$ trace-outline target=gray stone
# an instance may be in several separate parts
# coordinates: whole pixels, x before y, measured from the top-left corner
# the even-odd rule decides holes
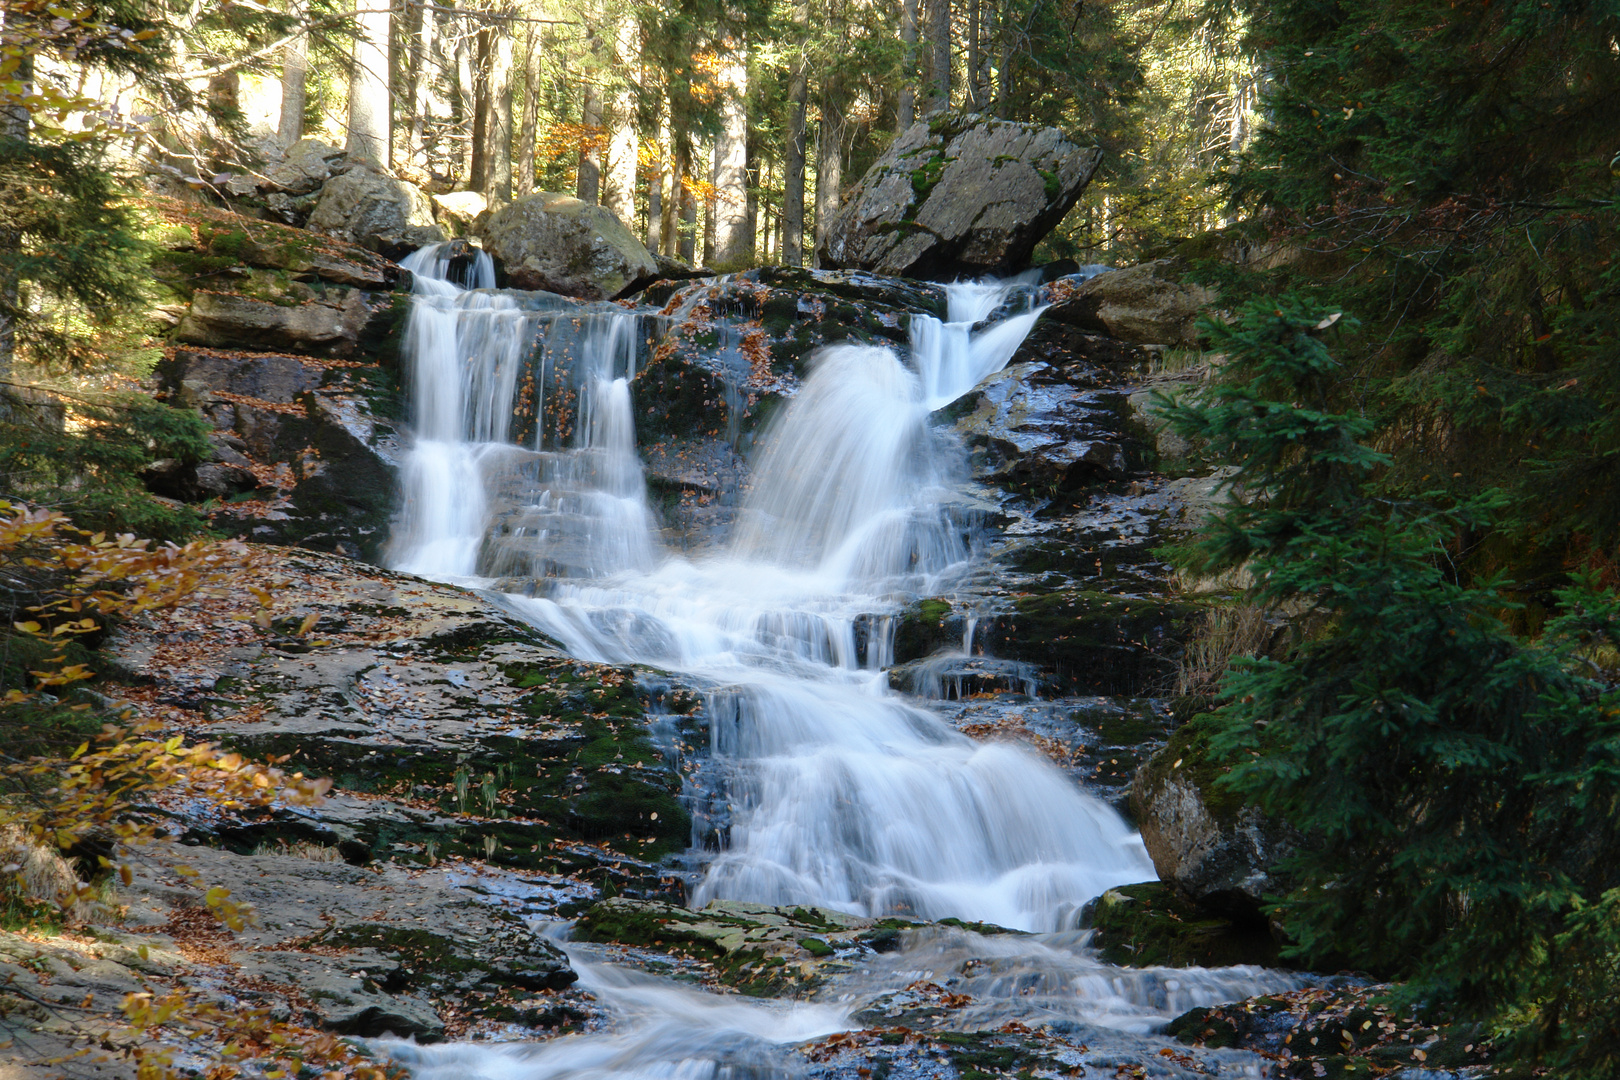
[[[1127,456],[1114,424],[1115,404],[1111,393],[1081,389],[1061,379],[1050,365],[1038,361],[1013,364],[984,380],[968,400],[972,408],[957,420],[956,428],[976,451],[973,458],[976,476],[994,483],[1039,494],[1070,489],[1089,479],[1122,477],[1128,469]]]
[[[344,240],[395,259],[422,246],[446,239],[444,232],[435,222],[431,203],[426,194],[414,185],[366,167],[356,167],[327,181],[322,188],[320,199],[307,222],[307,229]]]
[[[481,193],[470,191],[459,191],[442,194],[432,194],[431,200],[437,221],[450,237],[465,237],[472,234],[474,222],[488,210],[487,200]]]
[[[258,185],[259,191],[294,196],[306,195],[318,190],[332,174],[332,166],[344,157],[344,152],[339,148],[315,139],[303,139],[288,148],[282,161],[268,167]]]
[[[485,249],[504,271],[507,280],[513,288],[545,291],[591,300],[613,299],[628,293],[658,276],[659,266],[643,244],[607,209],[566,195],[540,192],[518,199],[493,213],[481,230]]]
[[[156,375],[161,389],[172,393],[189,380],[200,382],[209,389],[250,397],[269,402],[289,404],[298,400],[300,396],[321,386],[326,372],[318,364],[290,356],[245,356],[186,349],[178,349],[158,364]]]
[[[917,123],[899,136],[862,179],[831,222],[816,252],[823,266],[857,268],[886,274],[945,279],[965,275],[1012,272],[1025,267],[1035,246],[1075,204],[1101,161],[1101,149],[1077,146],[1059,131],[976,115],[941,112]]]
[[[1086,278],[1062,277],[1042,287],[1042,297],[1051,305],[1042,317],[1111,335],[1127,342],[1181,346],[1196,344],[1196,318],[1218,298],[1213,290],[1200,285],[1179,282],[1175,277],[1176,261],[1165,259],[1107,272]]]
[[[1202,907],[1229,917],[1255,919],[1265,916],[1265,897],[1286,891],[1286,883],[1276,866],[1293,854],[1301,840],[1291,828],[1211,785],[1220,770],[1206,761],[1206,748],[1189,724],[1176,732],[1169,744],[1138,770],[1130,794],[1132,811],[1159,878]]]
[[[175,340],[212,347],[243,347],[258,350],[291,349],[316,355],[339,357],[351,354],[377,310],[365,295],[352,289],[338,299],[324,299],[286,305],[234,293],[199,291],[194,294],[191,306],[175,332]]]

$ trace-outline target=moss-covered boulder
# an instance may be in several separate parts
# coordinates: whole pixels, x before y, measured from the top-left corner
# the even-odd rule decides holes
[[[993,655],[1034,663],[1045,670],[1048,685],[1063,693],[1141,696],[1168,684],[1197,610],[1193,604],[1157,596],[1131,596],[1097,590],[1059,588],[1049,592],[1018,595],[980,631],[981,641]]]
[[[1294,852],[1301,841],[1297,833],[1215,782],[1229,768],[1211,759],[1209,740],[1214,721],[1206,714],[1176,729],[1166,746],[1139,769],[1131,789],[1131,808],[1159,878],[1204,909],[1248,920],[1264,919],[1267,897],[1285,893],[1288,883],[1277,866]]]
[[[1162,882],[1148,882],[1111,889],[1087,904],[1082,914],[1082,924],[1094,931],[1090,942],[1106,962],[1133,967],[1216,967],[1246,964],[1274,967],[1278,965],[1278,944],[1265,926],[1249,922],[1237,923],[1199,908]]]
[[[576,940],[638,946],[710,962],[719,981],[754,996],[801,996],[817,988],[830,974],[852,970],[848,961],[862,954],[897,947],[899,930],[915,924],[899,919],[872,920],[826,909],[801,907],[779,907],[736,901],[714,901],[698,912],[673,904],[609,898],[582,914],[573,931]]]

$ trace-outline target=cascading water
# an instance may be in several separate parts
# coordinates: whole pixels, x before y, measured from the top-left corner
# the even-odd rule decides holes
[[[417,299],[408,336],[418,428],[394,550],[395,567],[434,577],[522,577],[531,595],[510,595],[510,604],[582,659],[681,670],[710,687],[711,751],[727,779],[725,822],[711,822],[726,839],[689,890],[694,907],[716,898],[820,906],[865,915],[951,916],[1044,933],[1072,927],[1080,905],[1110,887],[1152,878],[1153,866],[1125,822],[1043,759],[1007,743],[977,743],[889,690],[880,669],[893,650],[882,635],[859,648],[858,620],[879,626],[912,597],[942,593],[973,564],[971,517],[955,494],[964,456],[929,416],[1005,365],[1040,314],[1033,309],[981,325],[1007,303],[1009,287],[985,282],[950,286],[948,319],[914,318],[909,364],[889,349],[848,344],[827,348],[767,436],[729,548],[695,560],[662,550],[645,499],[629,404],[636,316],[607,313],[579,336],[578,418],[569,449],[515,447],[507,429],[525,351],[548,315],[509,294],[464,289],[428,275],[445,262],[430,248],[417,257]],[[1087,974],[1072,978],[1079,1013],[1087,1011],[1086,978],[1108,985],[1091,1014],[1161,1017],[1142,975],[1098,976],[1102,966],[1071,951]],[[537,1051],[524,1076],[575,1075]],[[1276,989],[1282,984],[1247,975],[1227,980]],[[1206,1002],[1233,988],[1209,984]],[[631,1075],[604,1067],[579,1075]]]

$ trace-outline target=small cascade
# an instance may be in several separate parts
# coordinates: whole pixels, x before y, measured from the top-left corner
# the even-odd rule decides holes
[[[394,568],[436,577],[594,575],[650,566],[654,559],[652,519],[636,454],[628,384],[636,369],[638,317],[618,309],[582,312],[561,297],[491,290],[493,265],[480,251],[469,261],[442,244],[421,249],[402,264],[413,272],[414,301],[403,346],[410,368],[414,443],[403,465],[403,508],[389,552]]]

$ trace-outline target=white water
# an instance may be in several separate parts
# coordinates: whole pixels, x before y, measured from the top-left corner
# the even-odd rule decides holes
[[[436,256],[423,253],[409,337],[418,439],[405,472],[407,500],[392,552],[395,567],[438,578],[521,576],[538,595],[509,597],[513,606],[584,660],[645,664],[688,673],[710,687],[711,752],[728,775],[726,841],[690,890],[693,907],[718,898],[822,906],[865,915],[951,916],[1041,932],[1070,928],[1082,903],[1110,887],[1154,877],[1140,840],[1118,815],[1036,754],[1004,743],[977,743],[888,690],[881,668],[893,651],[882,637],[858,649],[857,617],[890,615],[915,596],[946,593],[972,560],[972,524],[953,493],[962,468],[961,449],[929,424],[930,414],[1006,364],[1039,315],[1034,310],[974,331],[1005,300],[1006,288],[988,283],[950,286],[948,321],[915,317],[909,359],[885,348],[844,344],[828,348],[764,440],[730,546],[703,559],[681,558],[662,548],[647,504],[632,428],[635,315],[601,313],[578,340],[578,415],[569,449],[521,449],[508,441],[518,371],[543,318],[506,294],[466,291],[427,276]],[[832,1020],[823,1014],[690,1013],[724,1007],[685,991],[645,992],[592,974],[635,1032],[565,1048],[501,1051],[499,1068],[484,1060],[481,1076],[709,1076],[716,1067],[711,1049],[675,1037],[693,1026],[791,1043]],[[1105,994],[1076,978],[1070,995],[1095,1017],[1159,1015],[1148,990],[1131,991],[1116,977]],[[1207,1003],[1261,985],[1245,973],[1202,996]],[[461,1069],[459,1051],[441,1051],[419,1073]]]

